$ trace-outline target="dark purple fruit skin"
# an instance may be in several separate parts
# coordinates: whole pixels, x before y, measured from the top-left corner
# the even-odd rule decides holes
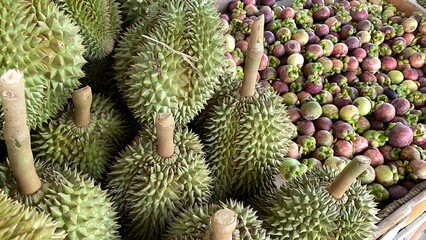
[[[371,161],[370,165],[373,167],[380,166],[378,165],[383,165],[384,161],[384,157],[383,156],[379,150],[375,148],[369,148],[363,152],[363,155],[368,157],[372,160]]]
[[[275,57],[279,58],[285,54],[285,49],[284,45],[280,43],[281,44],[274,45],[272,52],[272,53]]]
[[[319,37],[320,38],[322,38],[328,34],[329,34],[330,30],[329,32],[329,27],[327,25],[323,24],[317,24],[315,31],[315,35]]]
[[[348,24],[341,26],[340,37],[341,40],[345,40],[347,39],[355,34],[356,34],[356,29],[352,25]]]
[[[349,71],[348,69],[348,72],[345,72],[344,75],[347,79],[349,85],[350,85],[358,81],[359,80],[357,75],[356,75],[354,71]]]
[[[297,128],[300,135],[305,135],[312,136],[315,132],[315,127],[312,121],[306,120],[301,120],[296,123]]]
[[[367,19],[365,19],[358,22],[358,24],[356,26],[356,30],[359,31],[371,31],[369,30],[373,27],[371,22]]]
[[[335,157],[336,156],[340,156],[344,157],[349,158],[349,159],[353,157],[354,149],[354,148],[351,142],[347,140],[343,140],[341,139],[336,141],[333,148]]]
[[[397,123],[396,126],[391,129],[388,134],[388,138],[389,138],[388,142],[391,146],[395,147],[400,148],[407,146],[413,142],[413,132],[411,128],[410,127],[403,124]]]
[[[343,121],[340,120],[336,122],[333,127],[333,133],[337,139],[344,139],[348,140],[349,137],[354,135],[354,131],[351,125]]]
[[[317,22],[323,22],[327,20],[330,16],[330,9],[328,7],[324,6],[322,7],[321,7],[316,11],[313,14],[313,19]]]
[[[315,120],[314,121],[315,129],[318,131],[324,130],[329,131],[333,128],[333,124],[332,120],[326,117],[321,117]]]
[[[391,103],[394,107],[396,112],[396,115],[401,116],[409,111],[409,110],[411,106],[410,102],[405,98],[396,98],[392,100]]]
[[[387,189],[389,193],[390,199],[392,200],[396,200],[400,199],[406,195],[408,194],[408,190],[402,186],[400,185],[395,185],[393,186],[392,186]]]
[[[354,153],[356,154],[360,154],[364,152],[368,147],[369,146],[368,142],[365,138],[361,136],[356,136],[353,142],[353,144],[355,151]]]
[[[404,179],[402,180],[398,183],[409,191],[417,185],[417,183],[415,183],[415,182],[411,180]]]
[[[304,87],[303,85],[304,90],[312,95],[319,93],[322,90],[323,86],[321,82],[315,82],[307,81],[306,83],[305,81]]]
[[[265,5],[271,7],[277,2],[274,0],[262,0],[260,1],[261,5]]]
[[[334,139],[332,134],[328,131],[324,130],[319,130],[321,131],[316,132],[314,136],[316,140],[316,144],[318,148],[320,146],[324,146],[328,147],[332,146]]]
[[[375,75],[370,72],[364,72],[359,76],[359,80],[362,82],[371,84],[376,83],[377,83],[377,79]]]
[[[348,46],[346,44],[342,43],[338,43],[334,45],[334,49],[333,50],[332,55],[339,58],[347,55],[349,50],[348,51]]]
[[[275,35],[270,31],[264,31],[264,37],[265,41],[268,45],[272,45],[275,41]]]
[[[272,83],[272,86],[277,93],[279,94],[283,94],[288,92],[289,90],[287,83],[285,83],[279,80],[277,80]]]
[[[413,146],[409,145],[402,148],[400,153],[399,155],[401,160],[409,161],[416,160],[421,160],[421,156],[419,151]]]
[[[363,9],[360,11],[352,11],[351,9],[350,14],[352,18],[352,21],[357,22],[359,22],[368,18],[368,13],[367,9]]]
[[[301,120],[302,118],[301,112],[299,108],[294,107],[294,108],[289,109],[288,114],[289,118],[292,123],[295,123]]]
[[[391,153],[393,149],[393,147],[389,145],[385,145],[383,146],[382,146],[378,148],[379,150],[382,154],[384,158],[384,161],[387,162],[392,161],[394,160],[391,154]]]
[[[379,105],[374,112],[374,115],[375,119],[381,122],[386,123],[393,119],[395,117],[396,111],[393,105],[385,102],[380,104]]]
[[[350,52],[360,47],[360,42],[358,37],[352,36],[348,38],[347,39],[345,42],[346,46],[347,45],[349,52]]]
[[[357,58],[359,62],[362,62],[367,56],[367,52],[362,48],[358,48],[352,51],[352,55]]]

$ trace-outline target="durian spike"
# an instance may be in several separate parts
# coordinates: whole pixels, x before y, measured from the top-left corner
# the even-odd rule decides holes
[[[359,175],[363,173],[371,163],[371,159],[365,156],[359,155],[354,157],[350,163],[340,172],[334,181],[330,185],[328,188],[329,193],[336,199],[340,199],[349,188]]]
[[[212,240],[232,240],[232,234],[235,229],[237,225],[237,214],[233,211],[229,209],[223,209],[216,211],[211,220],[211,225],[213,232],[212,236]]]
[[[157,141],[157,153],[161,156],[165,158],[172,156],[174,154],[174,150],[175,146],[173,141],[173,137],[175,124],[173,116],[171,113],[158,113],[156,116],[155,125],[156,129]]]
[[[261,15],[258,19],[257,18],[251,26],[251,32],[249,40],[247,54],[245,60],[244,74],[243,81],[240,91],[240,94],[245,97],[251,97],[255,95],[256,78],[258,71],[261,59],[264,49],[263,43],[264,39],[264,15]]]
[[[74,108],[73,119],[75,124],[79,127],[85,127],[90,124],[91,120],[91,115],[92,93],[91,88],[90,86],[86,86],[82,88],[75,91],[74,92],[72,96],[72,100],[74,104]]]
[[[16,180],[19,190],[22,195],[29,195],[34,193],[41,188],[41,181],[35,170],[34,159],[31,148],[31,144],[29,128],[27,124],[27,118],[25,98],[23,73],[21,71],[12,69],[5,72],[0,78],[0,89],[4,115],[4,121],[3,134],[7,149],[11,169]]]

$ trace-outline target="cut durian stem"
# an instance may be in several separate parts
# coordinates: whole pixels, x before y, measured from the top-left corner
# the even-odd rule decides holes
[[[4,124],[3,133],[8,153],[8,157],[13,174],[18,184],[19,190],[22,195],[29,195],[38,191],[41,187],[41,181],[35,170],[34,164],[34,160],[31,148],[30,135],[29,129],[27,123],[27,118],[24,87],[24,77],[21,71],[12,69],[4,73],[0,78],[0,89],[4,115]]]
[[[237,214],[233,211],[229,209],[221,209],[216,212],[212,217],[211,221],[211,225],[213,232],[212,236],[212,240],[232,240],[233,232],[235,229],[237,225]]]
[[[157,153],[161,156],[165,158],[171,157],[174,154],[174,150],[175,146],[173,141],[173,137],[175,125],[174,119],[172,114],[170,113],[159,113],[156,115],[155,128],[156,126],[157,144]]]
[[[244,74],[243,83],[240,90],[240,94],[245,97],[251,97],[255,95],[256,77],[258,72],[259,66],[264,49],[263,43],[264,35],[264,15],[262,15],[257,19],[255,20],[251,27],[251,32],[248,47],[245,66],[244,69]]]
[[[342,198],[344,194],[350,187],[357,177],[364,172],[371,163],[371,159],[365,156],[359,155],[352,159],[352,160],[342,171],[335,179],[330,185],[327,189],[332,196],[337,199]]]
[[[91,115],[92,93],[91,88],[90,86],[86,86],[83,88],[79,89],[75,91],[74,92],[72,96],[72,100],[74,104],[74,110],[73,119],[75,124],[79,127],[85,127],[89,125],[91,121]]]

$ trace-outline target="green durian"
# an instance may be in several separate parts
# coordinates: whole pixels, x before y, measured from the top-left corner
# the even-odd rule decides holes
[[[332,169],[328,167],[317,167],[306,173],[295,177],[284,183],[278,191],[266,197],[262,196],[259,199],[260,203],[255,204],[261,207],[260,211],[264,219],[264,225],[273,239],[281,240],[290,239],[308,239],[312,240],[321,239],[356,240],[372,239],[378,221],[376,205],[374,198],[360,181],[353,180],[370,165],[370,158],[360,155],[355,157],[349,165],[339,174],[340,170]],[[343,186],[343,195],[336,194],[336,187],[332,188],[333,184]]]
[[[7,195],[0,190],[0,239],[5,240],[46,239],[64,239],[65,235],[64,232],[56,232],[57,223],[53,221],[46,214],[37,212],[35,209],[25,206],[7,197]]]
[[[165,156],[161,155],[159,150],[165,147],[160,147],[161,137],[164,131],[159,129],[154,130],[150,128],[143,130],[133,143],[126,148],[119,156],[109,175],[108,188],[113,195],[113,199],[119,210],[124,216],[129,234],[136,239],[159,239],[165,230],[165,226],[172,216],[184,208],[209,201],[211,193],[211,183],[210,172],[205,162],[201,144],[199,138],[185,127],[177,127],[174,133],[169,134],[168,142],[173,144],[168,148],[171,152]],[[163,122],[172,120],[171,114],[158,114],[156,121],[156,128],[163,125]]]
[[[266,88],[256,85],[256,77],[252,73],[257,73],[259,63],[254,63],[248,58],[246,62],[251,73],[245,72],[249,80],[242,84],[234,84],[232,88],[228,88],[217,100],[213,106],[209,106],[209,110],[204,127],[206,158],[212,170],[215,188],[214,193],[216,198],[222,201],[229,197],[235,197],[243,199],[266,189],[271,189],[275,186],[273,182],[286,153],[291,139],[291,131],[292,124],[287,114],[286,107],[283,103],[283,99],[271,88]],[[259,34],[250,37],[256,44],[263,41],[263,22],[265,18],[261,17],[251,25],[257,29]],[[253,93],[248,95],[241,92],[248,86],[252,87]],[[263,51],[263,45],[259,43],[260,51]]]
[[[90,179],[87,175],[83,175],[75,170],[44,165],[39,162],[35,165],[31,148],[30,133],[26,121],[26,113],[24,83],[22,72],[15,70],[9,70],[0,77],[0,94],[4,108],[5,120],[3,133],[7,148],[9,162],[0,167],[0,186],[11,197],[28,206],[33,206],[49,214],[58,224],[57,231],[64,231],[67,235],[65,239],[73,240],[82,239],[88,240],[93,239],[118,239],[118,232],[117,215],[113,208],[107,192],[103,190]]]
[[[222,22],[212,0],[170,0],[153,5],[145,21],[140,20],[132,26],[119,42],[115,56],[116,62],[115,67],[118,87],[136,119],[143,124],[152,123],[157,112],[170,112],[175,116],[177,125],[184,125],[188,123],[201,111],[217,89],[219,85],[218,77],[226,60],[224,55]]]
[[[57,228],[56,233],[65,232],[67,235],[65,239],[72,240],[119,239],[119,226],[117,222],[118,218],[117,214],[112,206],[112,201],[106,191],[101,189],[90,177],[74,170],[67,168],[56,166],[48,166],[40,163],[36,163],[36,169],[39,174],[42,181],[42,186],[38,191],[31,195],[24,195],[20,194],[17,188],[18,187],[8,164],[4,164],[0,165],[0,180],[5,179],[9,182],[6,190],[9,194],[9,196],[28,206],[34,206],[51,216],[53,220],[57,222]]]
[[[204,239],[209,240],[211,218],[214,213],[220,209],[229,209],[234,211],[237,215],[237,222],[236,232],[238,232],[239,238],[234,238],[232,239],[251,240],[268,240],[270,239],[262,225],[262,221],[256,216],[256,212],[249,207],[244,206],[242,202],[238,202],[233,200],[228,200],[224,203],[222,202],[218,204],[202,205],[195,205],[194,207],[186,209],[172,220],[166,234],[164,235],[163,240],[195,240]]]
[[[75,21],[80,28],[80,33],[83,38],[83,42],[87,49],[85,56],[89,59],[100,59],[105,57],[111,53],[113,49],[115,41],[121,28],[121,17],[119,9],[119,3],[114,0],[80,0],[76,1],[68,0],[53,0],[62,9]]]
[[[19,68],[25,75],[25,92],[29,127],[34,128],[40,125],[61,110],[73,91],[79,86],[79,78],[83,76],[82,67],[86,62],[83,56],[85,50],[82,44],[82,39],[79,33],[79,29],[67,15],[55,4],[47,0],[5,0],[0,2],[2,13],[0,17],[0,40],[0,76],[8,69]],[[3,126],[3,113],[0,113],[0,125]]]
[[[125,21],[130,24],[135,22],[143,16],[147,14],[151,5],[157,2],[158,1],[152,0],[117,0],[120,2],[121,6],[121,10],[122,10]]]
[[[75,91],[73,95],[73,104],[68,105],[66,109],[61,115],[40,127],[31,135],[33,152],[37,160],[49,164],[57,164],[77,169],[99,181],[101,180],[118,150],[120,149],[126,139],[127,125],[125,120],[109,99],[97,94],[92,95],[91,88],[88,86]],[[85,119],[80,119],[83,115]]]

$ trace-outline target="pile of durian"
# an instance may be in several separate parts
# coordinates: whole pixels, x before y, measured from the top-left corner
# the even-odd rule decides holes
[[[224,43],[226,27],[220,17],[214,0],[170,0],[166,1],[138,0],[1,0],[0,5],[0,125],[0,239],[142,239],[146,240],[171,239],[230,240],[245,239],[369,239],[375,229],[377,210],[372,196],[356,179],[371,162],[368,158],[356,159],[343,170],[317,168],[280,185],[276,183],[294,131],[282,98],[274,90],[257,84],[256,76],[263,52],[264,17],[260,16],[251,26],[251,33],[242,81],[236,77],[236,68],[226,60]]]

